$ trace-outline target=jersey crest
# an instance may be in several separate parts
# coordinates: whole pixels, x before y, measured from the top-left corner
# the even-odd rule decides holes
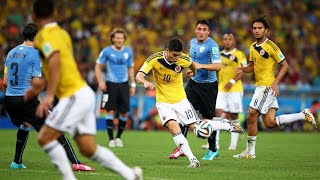
[[[203,46],[201,46],[200,49],[200,53],[204,52],[205,47]]]

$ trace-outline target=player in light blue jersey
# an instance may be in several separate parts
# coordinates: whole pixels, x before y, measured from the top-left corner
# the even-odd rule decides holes
[[[215,116],[215,112],[216,100],[218,92],[218,85],[216,71],[220,70],[222,65],[221,66],[220,52],[218,44],[209,36],[210,32],[210,27],[209,23],[205,20],[199,20],[196,24],[195,30],[196,38],[193,38],[190,42],[190,48],[189,55],[193,61],[199,64],[199,66],[197,69],[197,74],[191,78],[186,87],[186,92],[188,100],[190,101],[196,111],[198,111],[200,118],[205,119],[211,119]],[[208,138],[208,142],[210,147],[203,160],[211,160],[219,156],[219,152],[216,147],[215,143],[215,139],[216,131],[214,131],[211,137]],[[184,154],[180,151],[177,147],[170,156],[170,158],[178,157]],[[186,130],[183,130],[185,137],[187,133]],[[185,129],[184,126],[180,128]]]
[[[95,71],[99,86],[99,88],[104,94],[102,100],[102,108],[105,108],[107,112],[106,119],[106,124],[107,130],[109,137],[109,147],[123,147],[123,143],[121,137],[123,131],[125,127],[128,116],[130,102],[129,101],[131,96],[135,94],[135,89],[136,85],[134,81],[134,72],[133,68],[134,62],[133,54],[131,48],[124,46],[124,43],[126,39],[126,33],[124,29],[120,28],[115,28],[111,33],[110,38],[112,45],[107,47],[102,50],[96,62]],[[114,137],[113,132],[114,127],[113,120],[116,113],[120,114],[119,115],[118,131],[115,139]],[[106,65],[106,77],[103,81],[102,75],[101,66]]]
[[[27,142],[30,129],[32,124],[38,133],[44,123],[44,119],[38,119],[35,115],[36,109],[39,103],[39,101],[37,97],[25,102],[23,98],[27,90],[31,87],[33,82],[38,81],[42,81],[41,62],[39,52],[34,47],[34,39],[38,31],[36,25],[32,24],[28,24],[23,31],[24,42],[11,50],[8,54],[5,62],[4,79],[4,83],[7,87],[5,95],[5,107],[12,123],[18,127],[15,155],[14,160],[10,165],[10,169],[23,169],[27,167],[22,162],[23,153]],[[70,143],[66,137],[62,135],[58,140],[64,147],[70,161],[72,162],[74,170],[87,171],[94,170],[94,169],[81,163],[77,158],[72,148]]]

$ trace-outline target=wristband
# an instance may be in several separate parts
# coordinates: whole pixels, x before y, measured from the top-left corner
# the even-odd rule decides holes
[[[133,81],[130,85],[131,87],[136,88],[136,83],[134,82]]]
[[[236,81],[233,79],[232,78],[229,82],[232,84],[234,84]]]

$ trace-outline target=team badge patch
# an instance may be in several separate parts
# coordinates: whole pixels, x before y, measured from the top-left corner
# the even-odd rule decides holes
[[[212,53],[215,54],[219,54],[219,50],[218,47],[212,47]]]
[[[52,50],[51,45],[49,43],[45,43],[42,49],[44,54],[47,56],[49,55]]]
[[[175,72],[179,73],[179,71],[180,73],[182,68],[180,66],[176,66],[175,68]]]
[[[260,50],[260,54],[262,57],[265,53],[265,52],[262,48],[262,50]]]
[[[127,59],[128,59],[129,55],[128,53],[124,53],[124,58]]]
[[[205,49],[202,45],[200,48],[200,53],[204,52],[204,48]]]
[[[230,57],[230,60],[234,60],[235,58],[234,54],[233,56],[232,54]]]
[[[285,59],[284,55],[281,53],[279,53],[278,56],[280,60],[281,60]]]

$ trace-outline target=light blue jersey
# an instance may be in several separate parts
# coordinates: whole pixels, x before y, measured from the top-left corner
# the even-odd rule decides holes
[[[97,59],[96,63],[101,64],[105,64],[106,66],[106,81],[108,81],[116,83],[122,83],[128,81],[128,68],[133,67],[134,64],[133,59],[133,54],[131,48],[127,47],[124,46],[120,51],[115,49],[111,46],[107,46],[109,47],[104,48],[101,52],[98,59]]]
[[[192,59],[193,61],[202,64],[204,64],[221,63],[219,46],[218,45],[211,37],[208,37],[208,39],[202,43],[198,44],[197,40],[198,39],[194,38],[190,41],[190,48],[189,55]],[[198,68],[197,73],[194,77],[191,78],[196,82],[201,83],[209,83],[217,81],[217,78],[216,71],[211,71],[203,69],[199,69]]]
[[[19,45],[13,49],[9,52],[6,59],[5,66],[7,69],[7,85],[6,96],[24,96],[25,92],[31,85],[33,77],[41,77],[41,62],[39,52],[34,48],[30,46]]]

